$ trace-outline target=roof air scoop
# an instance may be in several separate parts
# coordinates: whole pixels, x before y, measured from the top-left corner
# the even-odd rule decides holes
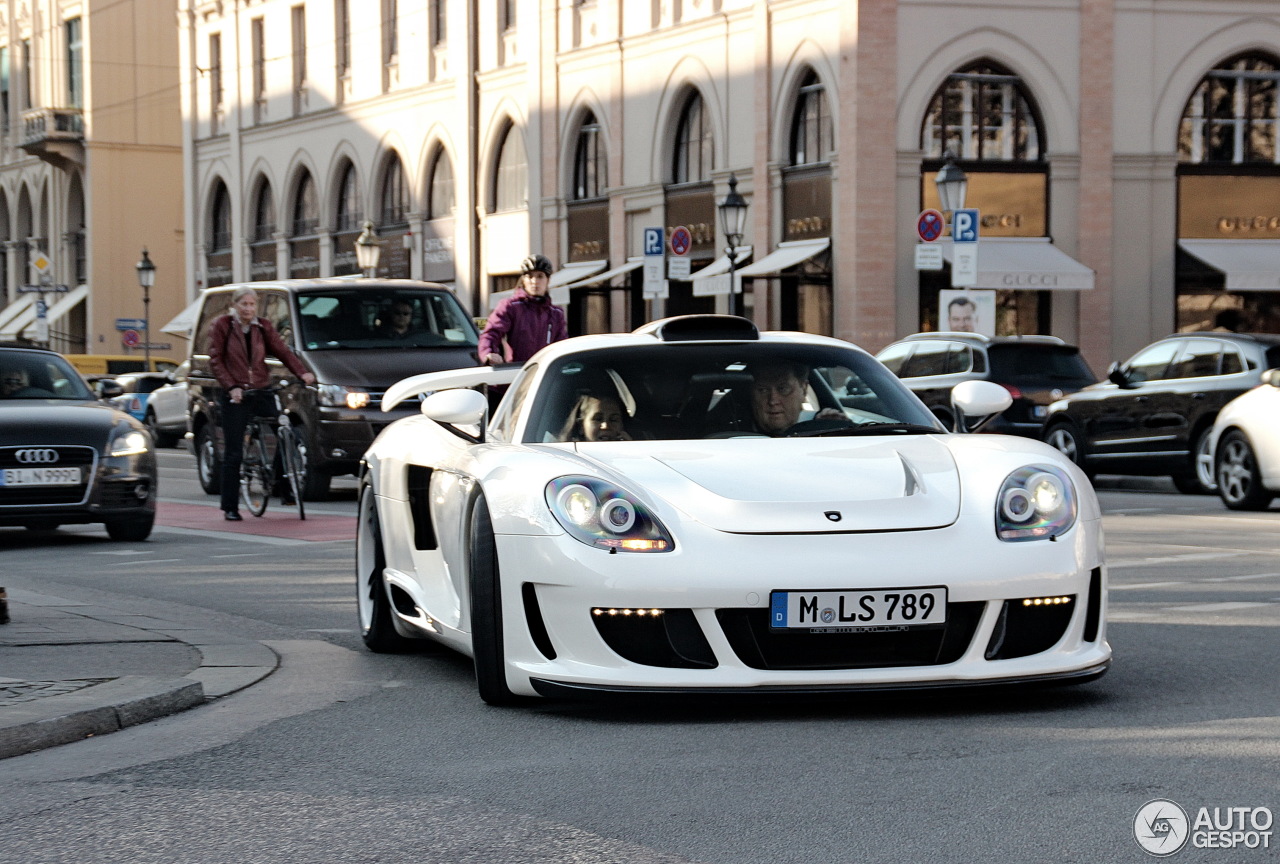
[[[755,324],[748,319],[731,315],[707,314],[693,314],[662,319],[646,324],[635,330],[635,334],[650,334],[665,342],[702,341],[759,341],[759,331]]]

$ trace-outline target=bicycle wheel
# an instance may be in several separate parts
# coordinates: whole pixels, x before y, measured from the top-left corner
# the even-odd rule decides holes
[[[278,433],[278,441],[277,445],[280,449],[283,474],[297,508],[300,520],[306,520],[303,496],[303,477],[302,454],[299,448],[297,438],[287,418],[282,417]]]
[[[267,508],[272,484],[271,466],[267,453],[266,441],[262,437],[260,428],[255,425],[245,448],[241,469],[241,497],[247,509],[255,516],[261,517]]]

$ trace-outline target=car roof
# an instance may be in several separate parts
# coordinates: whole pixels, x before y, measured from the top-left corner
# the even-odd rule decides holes
[[[246,287],[259,291],[267,289],[272,289],[293,292],[339,288],[365,290],[396,288],[443,291],[452,294],[456,293],[447,286],[439,283],[407,279],[370,279],[354,276],[352,277],[329,277],[306,279],[277,280],[226,284],[207,289],[205,293],[220,293]]]
[[[1156,340],[1150,344],[1193,337],[1215,339],[1244,344],[1280,345],[1280,334],[1268,333],[1245,333],[1229,331],[1220,331],[1209,330],[1205,331],[1191,331],[1171,334]]]
[[[11,350],[18,350],[36,353],[61,355],[54,351],[27,344],[14,342],[0,342],[0,349]]]
[[[958,331],[931,331],[911,334],[896,340],[893,344],[934,340],[965,341],[983,345],[1010,344],[1039,344],[1064,346],[1069,344],[1059,337],[1049,335],[1033,334],[989,337],[983,334]]]

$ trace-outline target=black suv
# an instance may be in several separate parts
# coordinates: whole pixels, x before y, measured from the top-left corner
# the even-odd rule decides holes
[[[948,428],[955,429],[955,414],[950,401],[953,386],[967,380],[989,380],[1009,390],[1014,402],[1003,414],[987,422],[981,430],[1039,438],[1048,404],[1097,381],[1078,349],[1053,336],[987,337],[979,334],[958,332],[933,332],[910,335],[884,348],[876,357],[901,379]]]
[[[406,403],[388,414],[381,411],[381,396],[390,385],[411,375],[477,365],[478,334],[475,323],[451,290],[439,284],[414,281],[331,278],[244,283],[259,293],[258,316],[269,319],[318,381],[313,389],[294,381],[281,393],[281,402],[305,448],[305,497],[312,500],[325,498],[333,475],[353,473],[368,446],[385,425],[418,411],[417,403]],[[221,389],[209,368],[209,332],[214,321],[229,310],[232,292],[240,285],[227,285],[204,290],[194,332],[187,384],[190,427],[201,486],[210,495],[219,492],[222,445],[218,412]],[[409,329],[399,336],[391,332],[392,311],[408,309]],[[277,359],[266,359],[274,380],[293,377]]]
[[[1106,380],[1051,405],[1043,429],[1043,439],[1069,457],[1089,474],[1170,475],[1180,492],[1202,494],[1214,491],[1213,458],[1209,448],[1212,425],[1221,408],[1235,397],[1259,384],[1263,370],[1280,366],[1280,335],[1197,332],[1171,335],[1147,346],[1123,363],[1112,364]]]

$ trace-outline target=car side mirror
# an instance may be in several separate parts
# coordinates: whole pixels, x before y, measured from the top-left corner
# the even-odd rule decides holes
[[[959,431],[978,431],[986,422],[1008,409],[1012,404],[1012,394],[1004,387],[991,381],[972,380],[959,383],[952,389],[951,398],[954,414],[960,419],[956,426]],[[970,422],[974,418],[978,418],[976,422]]]
[[[1280,368],[1274,368],[1263,372],[1261,378],[1262,383],[1268,385],[1275,387],[1280,388]]]
[[[1133,386],[1126,373],[1118,362],[1112,362],[1108,368],[1107,373],[1107,380],[1116,385],[1122,388],[1128,389]]]
[[[488,407],[488,399],[484,394],[472,389],[449,389],[435,392],[425,398],[422,403],[421,411],[423,415],[446,427],[452,432],[467,440],[477,443],[483,439],[483,433]],[[475,433],[463,429],[458,427],[475,427]]]
[[[124,387],[116,381],[112,379],[99,379],[96,386],[99,399],[105,400],[118,397],[124,394]]]

